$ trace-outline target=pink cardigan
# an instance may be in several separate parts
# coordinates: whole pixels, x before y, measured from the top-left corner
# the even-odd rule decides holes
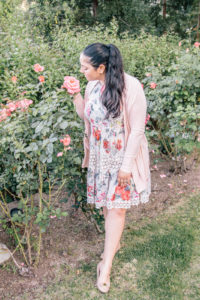
[[[145,135],[146,102],[144,92],[140,82],[136,78],[129,75],[125,73],[125,87],[126,87],[123,99],[124,118],[125,134],[125,143],[126,147],[123,161],[122,165],[120,169],[125,172],[132,173],[133,178],[138,194],[144,190],[148,188],[148,180],[150,180],[149,159],[148,144]],[[90,81],[87,85],[84,100],[79,93],[75,98],[74,102],[78,115],[84,120],[85,124],[84,149],[84,157],[82,167],[88,167],[89,157],[89,147],[90,127],[90,123],[84,115],[85,104],[89,99],[89,95],[97,83],[99,81]]]

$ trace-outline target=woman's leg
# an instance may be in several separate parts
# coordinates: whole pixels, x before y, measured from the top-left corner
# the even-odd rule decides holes
[[[99,278],[99,282],[103,284],[107,282],[109,278],[110,270],[111,272],[112,262],[117,248],[119,244],[120,240],[124,227],[126,210],[124,209],[118,209],[117,208],[113,209],[107,210],[107,213],[105,223],[105,239],[104,252],[103,261],[101,265],[101,270]]]
[[[106,208],[104,205],[103,210],[103,212],[105,223],[104,227],[105,225],[105,233],[106,231],[106,219],[108,212],[107,206]],[[120,242],[119,242],[116,249],[116,253],[120,248]],[[101,255],[102,260],[104,255],[104,250],[102,254]],[[104,245],[105,247],[105,244]]]
[[[103,209],[103,213],[105,221],[106,221],[107,212],[108,210],[106,206],[104,206]]]

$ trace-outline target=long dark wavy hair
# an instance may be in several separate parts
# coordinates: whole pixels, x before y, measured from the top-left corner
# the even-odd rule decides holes
[[[92,66],[96,69],[98,68],[100,64],[105,65],[105,88],[102,94],[102,104],[106,107],[107,111],[106,119],[111,115],[114,119],[120,115],[120,104],[122,107],[122,98],[125,87],[124,74],[122,58],[120,52],[118,48],[112,44],[107,45],[100,43],[94,43],[89,45],[84,49],[83,54],[89,58]]]

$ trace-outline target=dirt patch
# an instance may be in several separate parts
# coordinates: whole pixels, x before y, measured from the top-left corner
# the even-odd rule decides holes
[[[20,295],[30,291],[32,292],[32,299],[34,299],[34,289],[43,286],[44,289],[56,279],[57,270],[64,267],[66,274],[69,268],[73,268],[78,269],[82,263],[86,264],[93,260],[98,261],[103,248],[104,235],[97,233],[93,225],[84,216],[81,211],[77,212],[71,207],[72,203],[71,202],[58,204],[62,209],[68,211],[68,216],[61,219],[62,220],[53,219],[49,228],[44,237],[41,254],[41,262],[38,268],[34,271],[34,275],[27,277],[20,276],[14,266],[11,260],[0,267],[0,299],[20,299]],[[150,201],[146,204],[141,205],[134,207],[127,211],[126,229],[130,223],[138,225],[140,220],[147,218],[154,218],[160,213],[165,210],[173,213],[185,200],[187,195],[195,194],[200,192],[200,165],[196,163],[196,165],[185,173],[175,175],[174,173],[169,171],[171,168],[168,161],[154,156],[151,160],[153,162],[151,167],[152,181],[152,192]],[[0,242],[5,243],[11,250],[14,249],[14,244],[7,236],[0,226]],[[17,262],[23,261],[17,252],[16,256]]]

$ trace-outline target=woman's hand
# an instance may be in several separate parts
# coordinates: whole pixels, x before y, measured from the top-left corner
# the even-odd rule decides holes
[[[123,187],[127,185],[128,183],[130,186],[131,182],[131,175],[132,177],[131,173],[127,173],[120,170],[119,169],[118,178],[118,185]]]

